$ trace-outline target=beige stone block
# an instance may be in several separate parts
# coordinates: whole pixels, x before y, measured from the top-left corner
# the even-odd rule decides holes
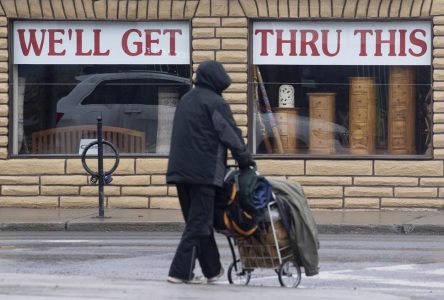
[[[444,25],[444,16],[437,16],[433,17],[433,23],[436,25]]]
[[[228,1],[233,2],[229,0],[219,0],[217,1],[211,1],[212,6],[211,7],[211,15],[214,16],[227,16],[228,14],[228,8],[229,6]]]
[[[149,208],[154,209],[180,209],[180,205],[178,199],[175,197],[151,197],[150,200],[150,204]]]
[[[0,93],[8,93],[9,89],[9,85],[6,83],[0,83]],[[0,62],[1,60],[1,53],[0,54]],[[1,49],[0,51],[1,52]]]
[[[157,0],[159,9],[158,16],[159,14],[159,19],[171,19],[171,13],[172,15],[171,8],[171,1],[158,1]]]
[[[60,199],[60,207],[63,208],[94,208],[98,207],[98,197],[96,196],[89,196],[91,197],[83,196],[61,196]]]
[[[380,202],[379,198],[345,198],[344,201],[344,208],[355,209],[375,209],[379,208],[380,204]]]
[[[64,174],[64,164],[65,160],[61,159],[12,159],[8,160],[0,161],[0,175],[32,175],[39,174],[43,175],[48,174]]]
[[[37,185],[3,185],[1,188],[1,194],[7,196],[26,196],[39,195],[39,186]]]
[[[392,197],[393,195],[393,188],[389,187],[345,187],[344,195],[347,197]]]
[[[420,181],[420,185],[423,186],[444,186],[444,178],[421,178]]]
[[[175,19],[182,19],[186,17],[184,17],[184,13],[185,5],[186,1],[180,0],[182,1],[173,1],[172,4],[172,18]]]
[[[167,170],[168,159],[164,158],[139,158],[141,159],[136,159],[136,174],[165,174]]]
[[[230,104],[230,107],[233,113],[245,113],[246,115],[247,111],[247,105],[241,104]]]
[[[85,196],[98,196],[98,187],[99,186],[96,185],[92,186],[82,186],[80,189],[80,195]],[[119,186],[105,186],[104,189],[104,195],[107,196],[119,196],[121,195],[120,188]]]
[[[3,126],[8,126],[9,122],[8,123],[8,118],[2,117],[0,117],[0,126],[5,127]]]
[[[222,27],[247,27],[248,25],[248,19],[244,17],[229,17],[227,18],[222,18]]]
[[[167,195],[169,196],[173,196],[177,197],[178,195],[177,188],[172,186],[168,186],[168,191]]]
[[[39,177],[35,176],[0,176],[0,185],[26,185],[39,184]]]
[[[233,116],[235,121],[238,127],[239,126],[244,126],[248,125],[248,119],[247,115],[243,114],[234,114]]]
[[[440,69],[437,69],[433,70],[433,79],[438,81],[443,81],[444,79],[444,70]]]
[[[433,132],[436,133],[444,133],[444,124],[434,124],[433,127]]]
[[[9,141],[7,136],[0,136],[0,146],[7,146]]]
[[[134,174],[134,159],[123,159],[121,158],[117,169],[113,174],[117,175],[121,175]],[[67,174],[87,174],[83,167],[80,159],[68,159],[66,164]],[[115,162],[115,159],[104,159],[104,171],[107,171],[111,169]],[[96,167],[97,165],[97,158],[90,158],[92,159],[87,159],[86,163],[93,171],[97,171]]]
[[[107,0],[99,0],[93,2],[94,10],[96,14],[96,17],[101,19],[105,19],[107,15]]]
[[[126,176],[113,176],[113,180],[110,185],[119,185],[126,186],[124,185],[131,186],[139,186],[150,185],[150,176],[148,175],[130,175]]]
[[[399,207],[406,208],[442,208],[444,205],[444,199],[434,198],[381,198],[381,208]]]
[[[206,17],[206,18],[201,17],[197,17],[192,19],[192,26],[193,28],[200,27],[207,27],[205,28],[212,27],[219,27],[221,24],[221,18],[209,17],[211,18]]]
[[[433,44],[434,48],[443,48],[444,46],[444,37],[439,36],[435,36],[433,39]]]
[[[200,0],[199,2],[198,0],[198,5],[196,11],[195,16],[210,16],[211,14],[211,1],[209,0]]]
[[[434,0],[436,1],[432,1],[431,14],[432,16],[436,15],[440,15],[444,14],[444,2],[442,1],[438,1]]]
[[[127,196],[166,196],[168,192],[167,191],[167,186],[158,186],[138,187],[134,187],[130,186],[132,187],[122,187],[122,195]]]
[[[243,83],[247,82],[247,73],[228,73],[232,81],[232,82],[237,83]]]
[[[229,103],[247,103],[247,94],[245,93],[223,93],[223,96],[225,100]]]
[[[8,32],[6,27],[0,27],[0,38],[7,38],[8,36]],[[1,51],[2,55],[0,56],[7,58],[8,58],[8,52],[6,51]]]
[[[436,101],[443,101],[444,99],[444,92],[440,91],[434,91],[433,94],[433,99]],[[443,112],[438,109],[442,109],[443,102],[434,102],[433,104],[434,112]],[[438,110],[435,110],[436,109]]]
[[[434,123],[444,123],[444,114],[442,113],[434,113],[433,115],[433,119]]]
[[[437,148],[441,148],[444,147],[444,134],[434,134],[433,139],[433,146]]]
[[[215,58],[215,52],[213,51],[193,51],[192,56],[192,61],[195,63],[199,63],[208,60],[214,60]]]
[[[216,37],[229,38],[247,38],[248,36],[248,29],[246,28],[216,28]]]
[[[443,69],[444,67],[444,59],[442,58],[434,58],[433,61],[433,67],[436,69]],[[436,84],[434,83],[433,83],[434,85]]]
[[[194,39],[192,43],[192,45],[193,49],[198,50],[216,50],[220,49],[221,44],[220,39]]]
[[[226,63],[223,64],[225,70],[228,72],[247,72],[248,68],[248,65],[243,63],[234,63],[232,64]]]
[[[130,197],[126,196],[128,197],[108,197],[108,208],[148,208],[148,197]]]
[[[3,27],[8,25],[8,21],[7,17],[3,16],[1,16],[0,19],[0,26],[1,26]]]
[[[0,38],[0,49],[8,49],[8,39],[4,38]]]
[[[9,98],[8,94],[4,93],[3,93],[1,94],[0,95],[0,103],[3,104],[7,104],[9,102]]]
[[[44,195],[60,196],[65,195],[79,195],[79,187],[73,186],[42,186],[41,189],[41,194]]]
[[[375,161],[375,175],[390,176],[443,176],[443,161],[390,161],[386,160],[384,161]]]
[[[0,159],[4,159],[8,158],[8,149],[6,148],[0,148]]]
[[[238,51],[224,50],[222,51],[217,51],[216,54],[216,60],[217,60],[223,63],[228,63],[243,62],[247,62],[247,51]]]
[[[309,198],[333,198],[342,197],[343,195],[343,188],[340,186],[304,186],[303,188],[305,195]]]
[[[289,180],[294,181],[300,184],[305,186],[309,185],[313,185],[317,186],[322,185],[351,185],[352,183],[352,178],[350,177],[330,176],[289,176],[288,178]]]
[[[232,17],[245,17],[244,9],[241,7],[239,1],[230,1],[229,15]]]
[[[433,57],[444,57],[444,49],[434,49],[433,52]]]
[[[236,83],[232,83],[229,87],[230,88],[227,88],[226,92],[237,92],[246,93],[248,88],[247,84]]]
[[[324,199],[311,198],[307,199],[309,207],[312,209],[339,209],[343,208],[343,200],[342,198],[330,199]]]
[[[348,175],[372,175],[372,161],[354,160],[337,160],[333,161],[321,160],[306,160],[306,175],[341,175],[339,176]]]
[[[245,15],[248,17],[256,17],[258,16],[257,9],[255,1],[247,0],[239,0],[239,2],[243,10],[244,12],[245,10]]]
[[[222,39],[222,49],[227,50],[246,50],[248,47],[248,40],[246,39],[235,39],[229,38],[231,39]]]
[[[395,197],[436,197],[438,194],[437,188],[433,188],[415,187],[395,187]]]
[[[443,36],[444,34],[444,26],[442,25],[437,25],[433,26],[433,32],[435,36]]]
[[[160,175],[154,175],[152,176],[151,177],[151,184],[156,185],[166,185],[166,176]]]
[[[300,160],[256,160],[257,166],[258,171],[263,175],[267,176],[276,175],[304,175],[304,162]]]
[[[0,135],[5,135],[5,137],[8,133],[8,128],[6,127],[0,127]]]
[[[215,28],[193,28],[192,31],[192,37],[195,38],[210,38],[215,37]]]
[[[18,196],[2,196],[0,199],[0,207],[28,208],[53,208],[58,207],[58,197],[48,196],[32,196],[28,197]]]
[[[354,185],[358,185],[373,186],[417,186],[418,184],[418,178],[406,177],[355,177],[354,180]]]
[[[88,184],[88,177],[85,175],[68,175],[66,176],[41,176],[41,184],[44,185],[62,185],[66,186],[79,185],[84,185]]]
[[[433,149],[433,158],[436,159],[444,159],[444,149]]]

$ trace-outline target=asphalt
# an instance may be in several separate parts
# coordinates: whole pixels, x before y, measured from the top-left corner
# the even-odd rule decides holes
[[[180,210],[166,209],[106,209],[104,217],[99,217],[98,209],[54,209],[0,208],[0,231],[182,231],[184,224]],[[379,211],[334,210],[336,211],[314,210],[313,214],[320,233],[382,234],[421,234],[444,235],[444,210],[432,211],[401,211],[397,210]]]

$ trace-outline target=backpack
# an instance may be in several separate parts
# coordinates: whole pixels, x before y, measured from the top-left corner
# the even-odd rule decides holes
[[[271,186],[265,178],[261,176],[253,169],[247,169],[243,170],[230,170],[225,177],[224,186],[224,195],[228,201],[223,214],[223,222],[228,232],[242,238],[250,237],[257,232],[260,223],[263,221],[263,213],[264,209],[272,197],[272,193]]]

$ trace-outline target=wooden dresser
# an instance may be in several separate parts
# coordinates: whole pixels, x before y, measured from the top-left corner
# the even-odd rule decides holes
[[[334,141],[335,106],[335,93],[309,93],[309,116],[310,120],[309,127],[309,149],[310,153],[319,154],[332,154],[336,152]]]
[[[375,77],[350,77],[349,104],[349,130],[350,134],[349,138],[350,148],[350,153],[363,155],[375,153],[376,129],[376,94]]]
[[[296,153],[298,148],[297,135],[298,137],[298,120],[299,110],[296,108],[273,108],[274,115],[276,120],[280,135],[282,144],[284,149],[284,153]]]
[[[415,97],[415,73],[412,67],[397,66],[390,68],[389,79],[388,119],[388,152],[391,154],[415,154],[415,108],[416,104]]]

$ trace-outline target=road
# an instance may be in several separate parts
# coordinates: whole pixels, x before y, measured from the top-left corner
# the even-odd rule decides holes
[[[23,296],[30,295],[42,296],[57,290],[57,285],[51,285],[55,278],[61,282],[69,282],[73,286],[69,292],[74,296],[81,296],[82,285],[98,280],[107,280],[115,283],[124,282],[131,284],[148,280],[165,287],[164,283],[173,254],[180,236],[179,233],[113,232],[0,232],[0,299],[28,299]],[[304,276],[298,289],[350,291],[375,292],[415,299],[444,299],[444,236],[392,235],[321,235],[320,264],[321,270],[319,276],[309,277]],[[278,286],[279,282],[273,270],[255,270],[250,286]],[[225,270],[231,261],[231,256],[227,242],[222,235],[217,237]],[[17,282],[26,282],[27,286],[19,286]],[[225,277],[219,284],[228,284]]]

